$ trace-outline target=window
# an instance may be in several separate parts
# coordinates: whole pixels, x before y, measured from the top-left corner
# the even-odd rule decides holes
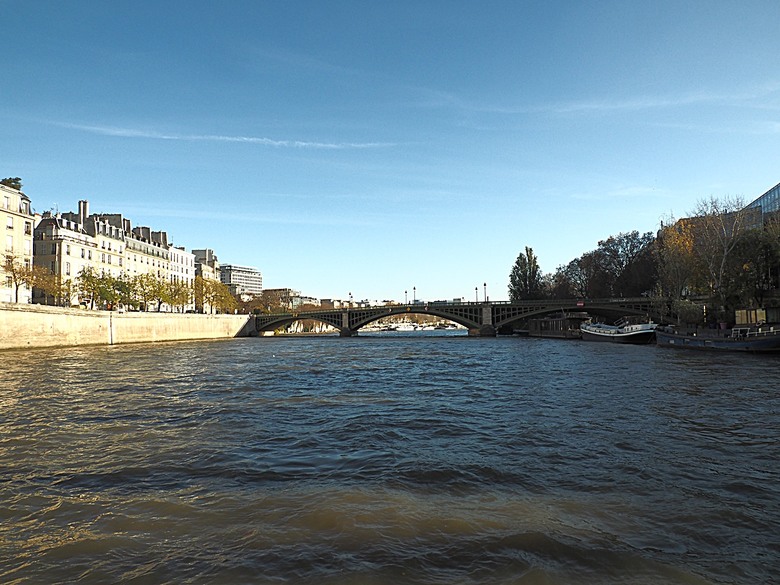
[[[52,255],[56,255],[57,251],[57,245],[56,243],[52,243],[51,246],[51,253]]]
[[[6,209],[10,209],[10,200],[9,196],[4,196],[4,208]]]
[[[88,260],[92,260],[92,251],[90,250],[88,250]]]
[[[119,266],[122,266],[123,262],[121,257],[120,256],[118,260]]]
[[[71,267],[70,262],[66,262],[65,265],[65,273],[66,275],[70,275],[71,273]]]
[[[13,224],[13,218],[12,216],[8,216],[7,219],[7,228],[9,229],[13,229],[14,225]]]
[[[8,235],[6,238],[6,251],[11,252],[13,252],[14,247],[13,243],[14,237],[13,239],[13,235]]]
[[[31,255],[32,253],[32,244],[31,240],[24,240],[24,249],[25,255]]]
[[[107,257],[107,263],[110,264],[112,263],[112,256],[109,254]]]
[[[81,251],[81,257],[82,259],[85,258],[85,249],[82,248]]]
[[[70,255],[70,244],[66,244],[65,249],[66,247],[65,253],[66,251],[66,255]]]
[[[32,235],[32,226],[31,222],[25,222],[25,227],[24,231],[25,235]]]
[[[101,262],[104,263],[105,263],[106,259],[105,258],[105,253],[101,253]]]

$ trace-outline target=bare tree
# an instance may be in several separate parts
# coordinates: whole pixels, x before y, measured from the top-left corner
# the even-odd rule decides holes
[[[726,197],[722,200],[713,197],[699,201],[691,219],[694,242],[694,251],[702,263],[708,275],[712,292],[723,302],[727,295],[725,280],[728,268],[728,263],[733,251],[756,221],[756,214],[760,215],[760,211],[752,208],[746,208],[740,197]]]

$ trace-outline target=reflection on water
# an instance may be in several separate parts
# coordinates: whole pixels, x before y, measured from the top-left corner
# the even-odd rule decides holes
[[[220,342],[145,345],[2,353],[6,366],[0,392],[0,570],[1,583],[343,583],[368,584],[769,583],[777,580],[779,563],[780,476],[776,464],[780,434],[779,373],[774,358],[725,356],[552,340],[403,337],[249,339]]]

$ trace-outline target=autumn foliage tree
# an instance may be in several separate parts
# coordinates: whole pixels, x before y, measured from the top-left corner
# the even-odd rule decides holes
[[[8,253],[3,256],[2,270],[7,281],[13,289],[15,294],[15,302],[19,303],[19,297],[20,289],[24,286],[31,288],[35,285],[36,279],[40,277],[40,273],[28,262],[12,253]]]

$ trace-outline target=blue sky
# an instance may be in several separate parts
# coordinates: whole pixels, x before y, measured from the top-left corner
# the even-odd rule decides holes
[[[37,212],[76,210],[78,199],[89,199],[92,211],[123,213],[135,224],[168,231],[177,246],[214,248],[221,262],[256,266],[263,272],[265,287],[292,287],[314,297],[403,300],[405,290],[427,300],[483,297],[483,282],[492,301],[506,299],[509,272],[519,252],[531,245],[546,273],[596,247],[599,240],[621,232],[655,230],[665,215],[685,216],[702,197],[740,196],[749,202],[780,181],[780,2],[722,1],[691,2],[357,1],[197,2],[0,0],[2,31],[0,106],[0,176],[20,176]]]

